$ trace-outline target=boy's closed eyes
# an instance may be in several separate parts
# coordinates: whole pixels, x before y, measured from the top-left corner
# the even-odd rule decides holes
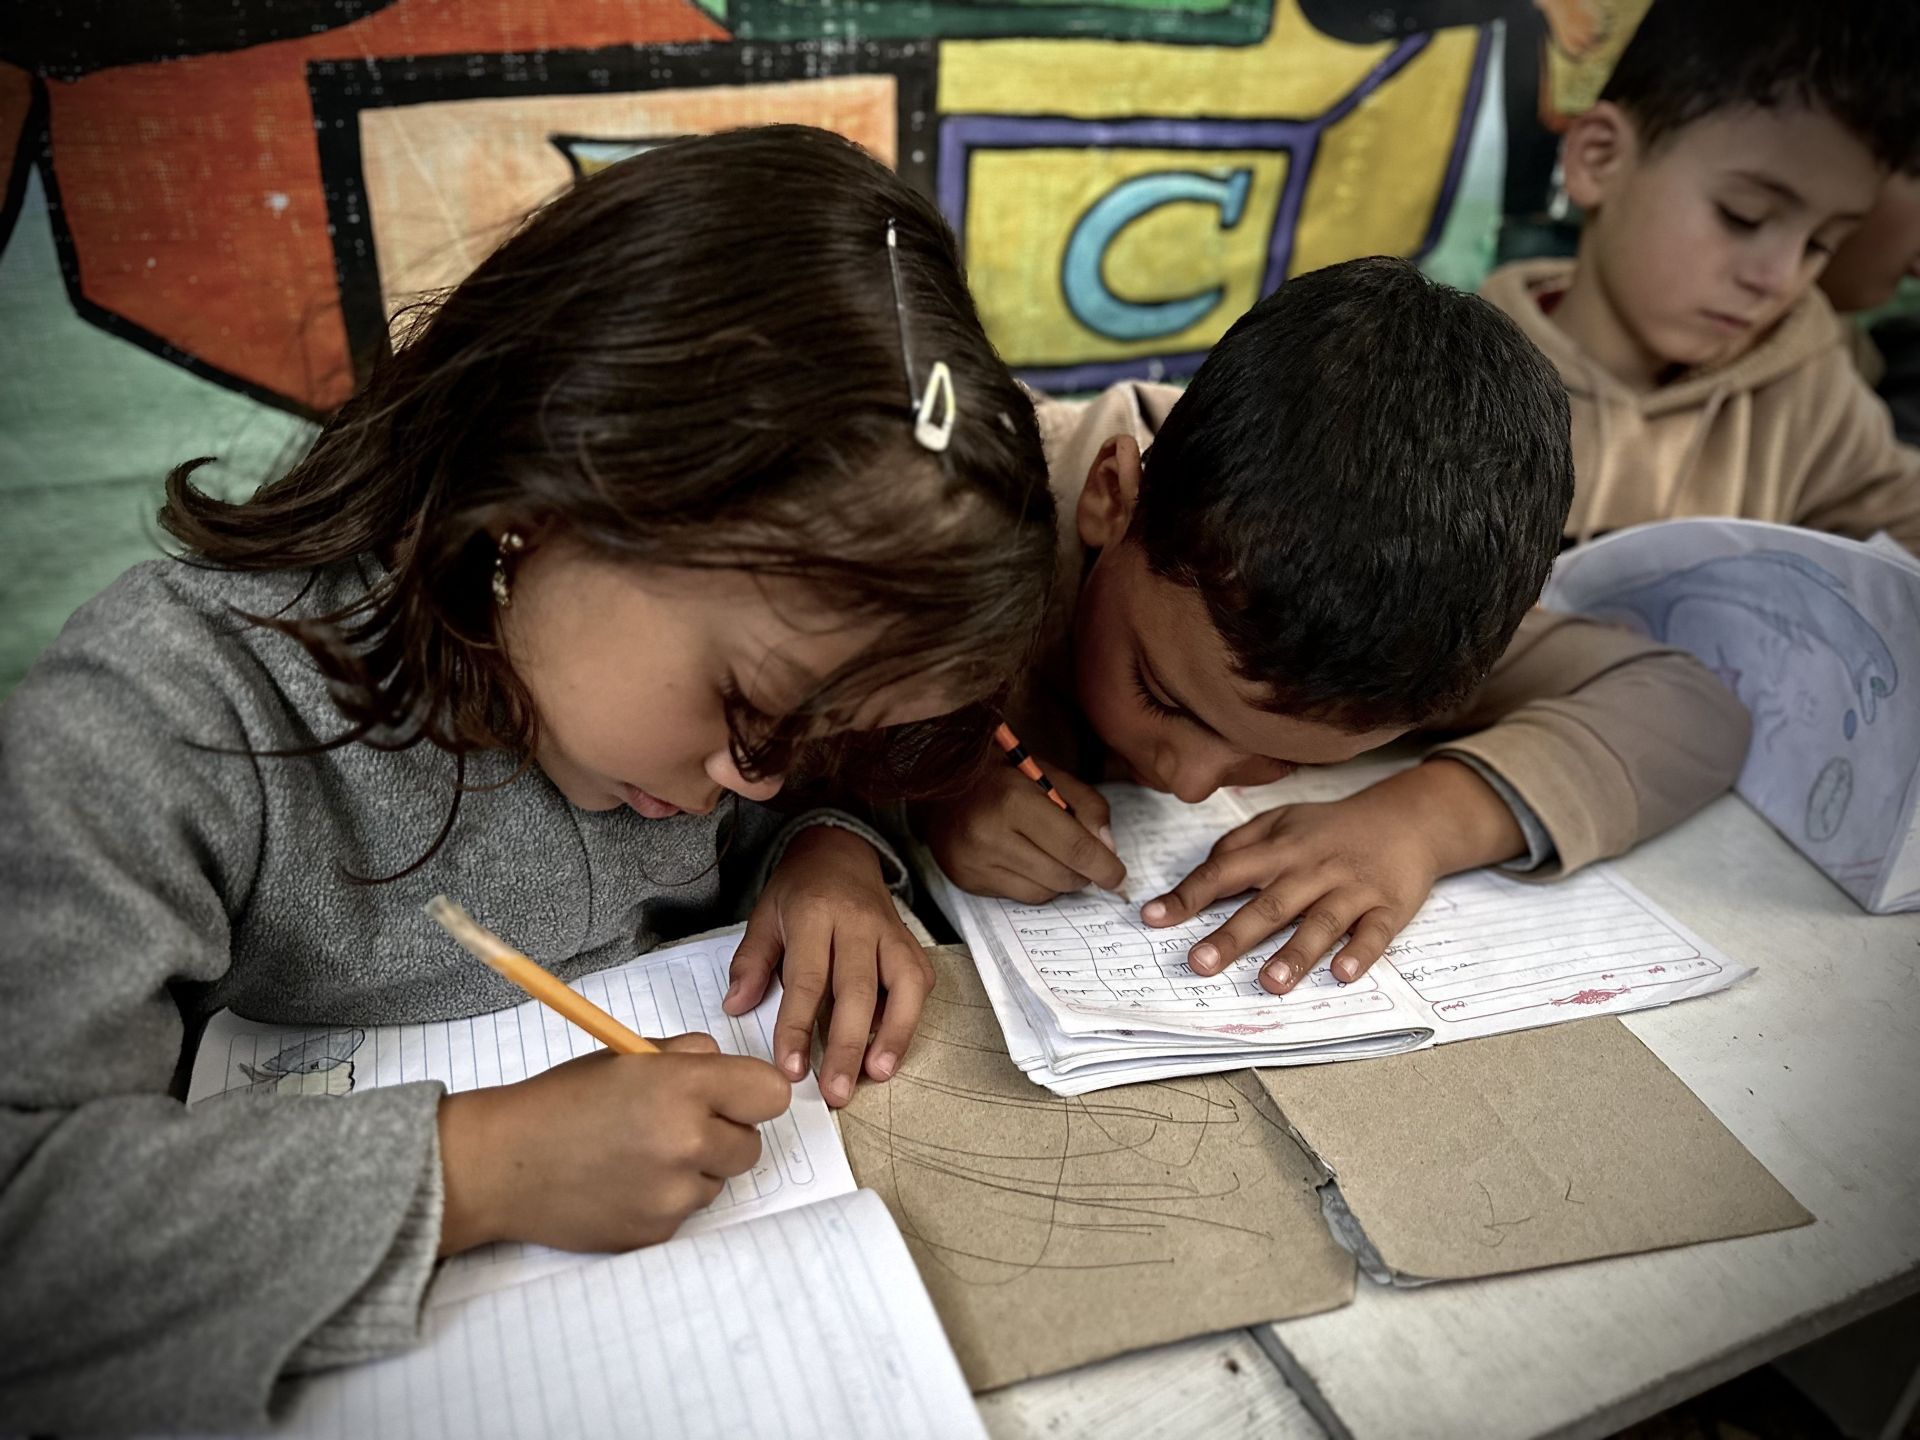
[[[1584,273],[1556,308],[1553,319],[1619,378],[1643,385],[1655,384],[1672,368],[1726,364],[1754,346],[1815,281],[1832,252],[1850,235],[1871,205],[1884,173],[1871,155],[1839,121],[1819,110],[1746,106],[1711,115],[1650,142],[1626,108],[1605,101],[1574,123],[1564,156],[1569,196],[1590,215],[1582,246]]]
[[[1889,297],[1920,248],[1903,177],[1920,171],[1920,94],[1910,72],[1920,48],[1920,6],[1878,0],[1652,0],[1591,110],[1571,120],[1561,149],[1567,194],[1582,214],[1576,256],[1515,261],[1494,271],[1482,289],[1554,363],[1572,399],[1572,441],[1578,482],[1565,533],[1572,541],[1667,518],[1721,515],[1803,526],[1863,540],[1879,531],[1920,552],[1920,455],[1900,443],[1820,289],[1842,309],[1873,307]]]

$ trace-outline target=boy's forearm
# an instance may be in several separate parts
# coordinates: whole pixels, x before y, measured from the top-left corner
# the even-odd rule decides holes
[[[1732,784],[1745,754],[1751,724],[1739,700],[1693,657],[1628,631],[1578,617],[1535,611],[1471,707],[1443,728],[1460,733],[1444,740],[1441,754],[1476,761],[1504,782],[1539,822],[1551,843],[1551,857],[1528,877],[1553,878],[1617,854],[1685,819]]]
[[[1398,808],[1402,809],[1431,847],[1437,875],[1448,875],[1512,860],[1529,853],[1524,832],[1506,801],[1466,763],[1439,756],[1394,775],[1373,788],[1391,793]]]

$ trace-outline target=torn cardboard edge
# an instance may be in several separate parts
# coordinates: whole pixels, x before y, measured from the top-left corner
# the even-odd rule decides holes
[[[1360,1272],[1377,1285],[1411,1288],[1437,1283],[1434,1279],[1404,1274],[1389,1265],[1368,1236],[1363,1225],[1350,1206],[1331,1167],[1286,1115],[1277,1098],[1268,1091],[1268,1095],[1280,1117],[1281,1126],[1322,1178],[1316,1188],[1323,1221],[1336,1244],[1353,1258]]]
[[[1360,1271],[1376,1284],[1405,1288],[1414,1288],[1437,1283],[1433,1278],[1413,1276],[1394,1270],[1383,1258],[1367,1236],[1363,1227],[1348,1205],[1337,1181],[1330,1179],[1317,1188],[1323,1217],[1336,1242],[1353,1257]]]
[[[1374,1283],[1399,1288],[1505,1274],[1793,1228],[1813,1218],[1687,1086],[1616,1019],[1595,1019],[1568,1026],[1492,1037],[1360,1065],[1257,1071],[1294,1140],[1319,1174],[1318,1198],[1329,1233]]]

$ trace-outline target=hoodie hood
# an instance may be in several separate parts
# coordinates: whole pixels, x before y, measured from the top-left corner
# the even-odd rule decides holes
[[[1541,306],[1542,299],[1568,290],[1575,272],[1574,260],[1546,259],[1513,263],[1494,271],[1481,290],[1482,295],[1516,321],[1531,341],[1554,363],[1571,395],[1597,397],[1603,394],[1651,418],[1699,407],[1715,396],[1758,389],[1787,377],[1821,355],[1841,348],[1845,337],[1830,304],[1818,287],[1810,287],[1759,342],[1729,361],[1688,370],[1667,383],[1645,390],[1630,387],[1605,370],[1553,321]]]
[[[1817,287],[1802,296],[1755,346],[1723,364],[1700,367],[1652,389],[1635,389],[1618,380],[1552,321],[1539,302],[1568,288],[1576,266],[1570,260],[1539,260],[1504,266],[1489,278],[1481,294],[1511,317],[1556,367],[1571,401],[1576,493],[1564,533],[1578,541],[1624,526],[1677,517],[1723,515],[1799,524],[1825,478],[1815,472],[1821,452],[1821,396],[1846,411],[1844,387],[1858,383],[1846,355],[1842,328]]]

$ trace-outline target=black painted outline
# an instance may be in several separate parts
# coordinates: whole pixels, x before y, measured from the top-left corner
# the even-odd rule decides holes
[[[580,164],[577,152],[570,147],[577,144],[602,144],[659,146],[690,137],[681,133],[670,136],[630,137],[620,138],[588,136],[570,132],[548,133],[547,140],[566,159],[576,182],[589,178]]]
[[[8,159],[8,171],[4,191],[0,191],[0,256],[4,254],[23,207],[28,175],[33,166],[35,157],[45,146],[45,135],[48,123],[48,103],[44,79],[30,75],[28,105],[13,153]]]
[[[307,77],[342,313],[356,376],[388,348],[389,336],[367,199],[358,118],[364,110],[419,104],[530,96],[644,93],[648,91],[751,86],[863,75],[892,75],[896,81],[896,169],[908,182],[932,195],[937,43],[929,40],[834,43],[703,42],[506,54],[490,53],[413,58],[309,61]]]

